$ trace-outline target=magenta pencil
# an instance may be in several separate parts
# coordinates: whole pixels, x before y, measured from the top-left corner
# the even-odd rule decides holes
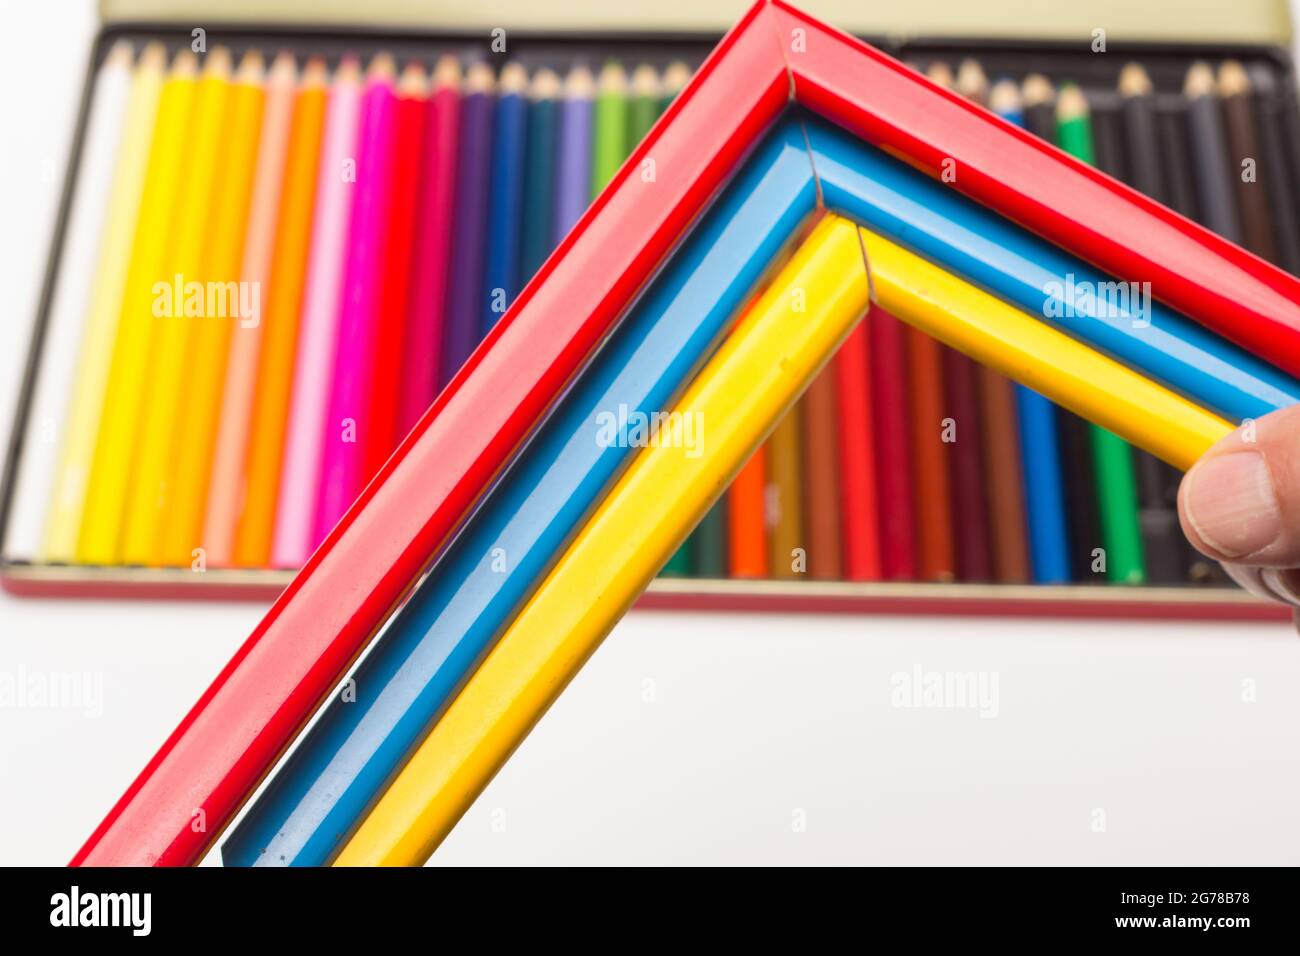
[[[319,485],[321,443],[334,365],[338,311],[355,184],[354,170],[360,109],[359,64],[350,56],[340,64],[331,89],[322,142],[308,266],[272,546],[272,564],[278,567],[300,568],[314,546],[317,489]]]
[[[436,396],[441,357],[444,312],[447,294],[452,233],[452,215],[457,168],[461,69],[458,59],[449,55],[440,59],[435,69],[425,124],[423,180],[419,197],[406,335],[399,416],[399,431],[403,436],[411,429]]]
[[[382,53],[371,62],[363,95],[350,235],[339,314],[333,379],[327,415],[321,437],[321,463],[312,549],[323,540],[363,487],[366,443],[371,440],[368,402],[371,397],[385,251],[392,197],[396,69],[392,57]]]

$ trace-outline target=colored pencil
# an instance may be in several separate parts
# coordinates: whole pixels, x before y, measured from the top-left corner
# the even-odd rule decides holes
[[[983,574],[1002,583],[1025,583],[1031,578],[1025,513],[1024,484],[1019,453],[1019,431],[1015,387],[1009,380],[987,366],[979,364],[976,368],[977,409],[981,441],[979,458],[983,469],[984,500],[982,504],[968,492],[967,508],[973,507],[981,514],[987,506],[987,519],[965,524],[977,532],[963,549],[969,551],[967,562],[984,560]],[[989,107],[990,89],[988,79],[977,60],[967,59],[960,64],[954,86],[963,96],[985,108]],[[988,545],[983,549],[977,548],[979,531],[987,532]]]
[[[659,111],[662,115],[687,85],[691,78],[691,68],[681,60],[670,63],[663,73],[660,90],[660,106]]]
[[[254,415],[258,368],[265,328],[264,317],[278,222],[278,215],[297,84],[296,64],[291,54],[282,50],[268,71],[245,240],[239,278],[252,297],[250,316],[238,316],[231,331],[224,380],[219,395],[218,419],[207,496],[201,528],[202,542],[210,566],[228,566],[234,563],[235,531],[242,501],[248,492],[245,478],[250,431]]]
[[[592,165],[592,144],[594,117],[594,80],[587,66],[579,64],[571,69],[565,80],[559,106],[553,211],[552,246],[558,246],[588,207],[591,193]]]
[[[906,331],[906,371],[909,390],[908,397],[914,517],[917,545],[917,576],[924,581],[953,581],[956,576],[957,563],[953,508],[951,456],[945,437],[948,415],[944,400],[944,369],[942,345],[922,331],[910,326]]]
[[[647,135],[657,120],[666,104],[662,103],[662,83],[659,75],[653,66],[644,63],[637,66],[633,71],[630,82],[630,96],[628,104],[628,151],[636,147]]]
[[[367,445],[373,440],[370,401],[374,384],[378,310],[381,304],[392,201],[395,130],[395,64],[388,54],[379,54],[368,67],[362,99],[353,205],[343,286],[340,297],[333,378],[321,442],[321,464],[312,547],[323,540],[366,483]]]
[[[185,178],[177,210],[177,231],[161,281],[156,284],[150,326],[155,344],[145,376],[147,385],[122,547],[123,560],[126,564],[157,566],[171,561],[165,550],[163,534],[175,516],[177,477],[176,443],[182,428],[200,323],[207,324],[207,283],[213,282],[217,242],[211,224],[227,201],[222,194],[225,127],[231,121],[232,59],[228,49],[218,46],[208,53],[197,85],[194,124],[188,144]]]
[[[768,551],[768,576],[780,579],[791,579],[807,572],[807,544],[803,506],[802,432],[799,412],[797,406],[777,424],[767,442],[765,458],[767,485],[765,496],[765,511]]]
[[[695,577],[717,579],[726,578],[728,571],[727,559],[728,555],[727,500],[720,500],[713,505],[701,520],[689,539],[691,547],[691,571]]]
[[[234,527],[233,564],[242,567],[265,567],[271,563],[271,551],[282,468],[289,426],[289,409],[296,378],[295,360],[308,268],[310,243],[314,233],[314,201],[321,186],[318,182],[323,132],[328,102],[327,73],[324,61],[318,58],[306,62],[294,101],[276,220],[276,227],[263,310],[263,332],[244,462],[244,478]],[[338,177],[338,167],[330,171]]]
[[[908,376],[909,330],[883,309],[874,306],[866,319],[869,343],[872,420],[876,474],[882,576],[889,581],[913,581],[920,573],[918,532],[914,500],[917,495],[913,479],[916,473],[913,462],[909,397],[911,393]]]
[[[559,99],[561,88],[560,78],[549,68],[541,68],[534,73],[529,90],[528,125],[526,140],[526,160],[524,202],[521,244],[521,287],[535,275],[554,247],[555,234],[553,209],[555,174],[555,157]]]
[[[728,492],[727,500],[728,564],[730,576],[736,578],[760,578],[768,576],[768,558],[766,506],[768,485],[765,446],[760,446],[739,471]]]
[[[525,156],[528,109],[527,95],[529,80],[525,69],[515,62],[503,67],[499,80],[492,144],[489,194],[487,244],[485,259],[485,299],[482,310],[480,337],[486,335],[517,296],[521,285],[520,254],[526,160]]]
[[[1244,247],[1271,262],[1277,262],[1268,182],[1258,167],[1262,158],[1254,108],[1254,93],[1248,73],[1238,61],[1228,60],[1220,65],[1217,84],[1229,157],[1228,167],[1234,180]]]
[[[837,361],[833,361],[811,382],[805,395],[791,414],[798,414],[802,445],[801,454],[803,473],[801,510],[804,516],[804,534],[808,576],[815,579],[836,580],[842,578],[844,569],[841,515],[840,435],[837,412],[839,388],[836,376]],[[854,436],[861,445],[865,436]]]
[[[402,376],[402,412],[399,432],[404,435],[417,423],[437,395],[441,371],[442,343],[449,277],[459,141],[461,69],[457,58],[449,55],[440,58],[435,66],[424,131],[423,155],[413,266],[405,349],[406,364]]]
[[[273,532],[271,562],[275,567],[301,568],[315,545],[315,526],[321,476],[323,446],[339,328],[338,318],[347,259],[354,194],[358,191],[356,162],[361,108],[360,68],[357,60],[349,55],[337,66],[331,87],[322,138],[309,254],[294,368],[294,373]]]
[[[592,154],[590,195],[594,199],[610,181],[623,163],[630,149],[629,138],[629,113],[627,76],[622,64],[611,60],[603,66],[598,77],[593,110]]]
[[[1229,241],[1240,244],[1243,239],[1233,183],[1239,179],[1230,164],[1223,120],[1213,71],[1207,63],[1197,62],[1189,68],[1184,85],[1184,96],[1187,102],[1187,118],[1194,177],[1198,194],[1201,219],[1208,228]]]
[[[327,862],[342,835],[348,831],[533,590],[642,443],[634,417],[667,409],[726,333],[735,312],[782,244],[782,238],[808,211],[806,157],[777,143],[760,151],[753,169],[744,170],[625,319],[601,353],[607,358],[581,377],[491,494],[491,505],[472,518],[380,637],[354,675],[357,699],[333,701],[222,850],[227,864]],[[705,453],[711,436],[681,428],[649,443],[692,458]]]
[[[181,566],[202,555],[207,559],[203,530],[223,401],[231,339],[235,327],[261,318],[254,313],[257,308],[249,278],[242,273],[254,185],[258,164],[259,144],[265,101],[265,66],[261,54],[255,50],[245,54],[231,84],[225,123],[228,142],[216,188],[216,207],[209,219],[210,245],[206,255],[209,280],[225,289],[225,306],[212,310],[213,294],[209,291],[209,314],[199,321],[191,338],[187,380],[184,387],[186,414],[173,439],[170,485],[171,513],[162,526],[159,546],[159,564]]]
[[[79,563],[109,565],[122,562],[122,533],[135,465],[138,432],[147,384],[146,373],[155,344],[152,321],[155,282],[166,270],[179,220],[179,202],[183,188],[190,184],[188,163],[193,103],[196,91],[197,59],[187,50],[177,54],[162,88],[134,236],[90,474],[86,484],[86,500],[76,555]]]
[[[340,853],[337,864],[422,862],[549,706],[729,480],[870,304],[855,226],[832,215],[819,226],[734,335],[730,337],[680,401],[677,409],[712,423],[708,455],[692,460],[671,449],[651,449],[637,458],[464,689]],[[807,289],[808,311],[792,311],[794,289]],[[640,548],[615,552],[618,540],[645,542]]]
[[[1137,493],[1132,449],[1115,435],[1093,424],[1089,434],[1105,558],[1106,577],[1113,583],[1138,584],[1145,580],[1145,565],[1138,513]],[[1065,151],[1086,162],[1095,163],[1089,106],[1077,86],[1067,85],[1061,91],[1057,101],[1058,141]]]
[[[1269,195],[1274,213],[1273,220],[1276,232],[1274,244],[1277,255],[1277,264],[1291,274],[1300,273],[1300,225],[1296,213],[1296,193],[1288,168],[1285,141],[1285,119],[1284,100],[1268,67],[1258,63],[1250,69],[1251,84],[1254,90],[1260,151],[1258,173]]]
[[[1027,543],[1029,548],[1030,569],[1034,583],[1064,583],[1070,579],[1069,554],[1056,421],[1057,412],[1050,402],[1033,390],[1017,384],[1015,388],[1016,411],[1019,427],[1020,457]],[[1019,87],[1011,80],[1000,80],[990,91],[990,109],[1017,126],[1024,126],[1025,120]]]
[[[75,532],[84,496],[84,469],[93,428],[84,406],[101,401],[106,363],[89,355],[82,342],[94,334],[105,356],[110,343],[106,310],[98,306],[96,295],[112,298],[119,307],[125,252],[105,247],[105,242],[129,242],[147,150],[146,117],[151,124],[162,82],[163,53],[156,45],[143,53],[139,76],[133,79],[133,49],[124,40],[115,43],[97,69],[73,183],[74,190],[41,345],[39,364],[15,477],[6,545],[8,555],[21,561],[68,560],[75,555]],[[85,396],[77,374],[83,369],[100,382],[101,392]],[[70,415],[82,404],[82,421],[74,422]],[[114,189],[127,192],[117,201]]]
[[[415,258],[420,176],[423,165],[424,124],[428,111],[429,84],[426,72],[418,63],[405,65],[396,87],[393,114],[390,211],[384,237],[378,310],[373,321],[377,328],[368,406],[369,436],[363,443],[362,484],[367,483],[393,451],[404,434],[401,383],[411,338],[408,332],[413,287],[420,281],[415,274]]]
[[[495,79],[491,67],[484,62],[469,66],[465,79],[458,138],[458,175],[453,210],[454,217],[446,316],[443,332],[440,385],[445,385],[460,369],[479,342],[482,312],[487,298],[484,293],[484,260],[487,242],[486,225],[490,186],[490,169],[495,101]]]
[[[834,412],[837,430],[839,479],[838,488],[843,566],[843,576],[849,580],[879,580],[883,573],[875,444],[877,439],[873,422],[875,410],[872,391],[869,323],[865,320],[857,326],[836,354],[833,367],[835,379]]]
[[[1091,349],[1062,332],[949,273],[888,240],[863,230],[863,241],[871,264],[875,301],[905,321],[1013,377],[1061,405],[1184,470],[1191,466],[1211,445],[1233,430],[1233,425],[1127,367]]]

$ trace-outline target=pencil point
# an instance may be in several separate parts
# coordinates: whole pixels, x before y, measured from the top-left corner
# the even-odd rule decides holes
[[[926,76],[934,83],[946,89],[952,89],[954,85],[954,75],[948,64],[942,61],[935,61],[929,65],[926,71]]]
[[[433,85],[435,89],[454,88],[460,88],[462,72],[459,60],[455,55],[442,55],[435,64],[433,78]]]
[[[111,67],[116,69],[127,68],[131,65],[134,53],[133,48],[129,41],[123,40],[116,40],[105,57],[104,62],[104,67]]]
[[[495,77],[491,65],[481,61],[470,65],[465,75],[465,94],[484,93],[491,92],[495,85]]]
[[[998,113],[1011,113],[1020,111],[1023,105],[1019,88],[1013,80],[1003,78],[993,85],[989,95],[989,101],[990,109]]]
[[[1235,60],[1226,60],[1220,66],[1218,80],[1218,91],[1220,96],[1225,98],[1251,93],[1251,81],[1246,71],[1240,62]]]
[[[564,96],[573,99],[590,98],[594,95],[594,79],[589,68],[579,63],[571,69],[564,82]]]
[[[324,85],[328,78],[328,68],[323,57],[316,56],[309,59],[304,67],[302,79],[303,85],[310,86]]]
[[[674,96],[688,85],[691,75],[691,70],[684,61],[674,61],[665,70],[662,80],[662,90],[664,94]]]
[[[360,61],[354,54],[346,54],[340,61],[335,74],[335,81],[339,83],[354,84],[359,81],[360,73]]]
[[[509,62],[502,68],[498,82],[498,88],[501,95],[514,94],[521,94],[527,90],[529,81],[525,68],[517,62]]]
[[[399,94],[407,98],[420,98],[428,94],[428,80],[423,65],[414,61],[407,64],[403,69],[397,85],[397,90]]]
[[[631,87],[634,95],[640,97],[658,97],[660,93],[660,84],[659,75],[650,64],[641,64],[634,70],[631,80]]]
[[[254,49],[246,52],[240,63],[236,77],[236,82],[248,85],[261,85],[265,76],[265,63],[264,58],[260,51]]]
[[[1023,82],[1022,88],[1023,102],[1026,107],[1032,107],[1052,102],[1055,97],[1054,89],[1050,81],[1042,74],[1035,73],[1027,76]]]
[[[209,75],[222,75],[230,73],[233,61],[230,50],[224,46],[216,46],[206,56],[204,64],[204,72]]]
[[[196,55],[188,49],[184,49],[177,53],[172,65],[172,72],[179,77],[192,77],[197,73],[198,63]]]
[[[386,52],[381,52],[373,58],[367,70],[367,82],[390,82],[396,77],[396,63],[394,57]]]
[[[1129,97],[1146,96],[1151,94],[1153,90],[1151,82],[1145,68],[1137,62],[1130,62],[1123,67],[1119,75],[1118,88],[1122,96]]]
[[[603,93],[625,93],[627,86],[627,76],[624,67],[617,61],[612,60],[605,63],[599,75],[599,90]]]
[[[552,100],[559,97],[562,86],[559,76],[552,70],[548,68],[543,68],[534,73],[529,93],[531,100]]]
[[[1189,98],[1198,98],[1213,94],[1215,90],[1215,80],[1213,72],[1209,64],[1203,61],[1199,61],[1192,64],[1187,73],[1184,84],[1184,94]]]
[[[1058,119],[1069,120],[1089,114],[1089,105],[1083,92],[1076,84],[1066,83],[1059,91],[1056,108]]]
[[[988,96],[988,78],[978,61],[972,58],[966,58],[959,66],[956,78],[956,89],[969,99],[982,99]]]

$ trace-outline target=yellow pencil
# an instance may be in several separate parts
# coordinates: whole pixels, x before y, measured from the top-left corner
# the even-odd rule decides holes
[[[225,48],[214,48],[207,56],[197,87],[183,190],[179,198],[172,245],[164,268],[155,276],[149,323],[155,349],[145,372],[147,391],[141,412],[142,423],[123,534],[122,559],[126,564],[155,565],[161,563],[161,537],[164,524],[171,519],[174,489],[171,485],[179,429],[190,416],[189,376],[196,333],[205,311],[213,241],[212,218],[224,199],[217,190],[225,157],[225,135],[231,89],[231,55]]]
[[[950,274],[888,240],[863,231],[864,243],[878,305],[910,324],[1185,471],[1213,443],[1233,430],[1233,425],[1028,314]]]
[[[253,291],[241,282],[241,267],[264,108],[264,60],[255,50],[245,56],[232,85],[223,136],[225,149],[209,221],[210,243],[205,258],[212,293],[207,297],[205,316],[193,321],[194,329],[182,387],[185,406],[182,425],[172,443],[168,479],[170,511],[163,522],[157,562],[166,565],[190,564],[196,549],[202,548],[201,538],[233,324],[258,319],[251,312]]]
[[[62,384],[72,390],[42,538],[44,556],[47,561],[66,563],[74,562],[93,456],[135,232],[167,62],[164,46],[151,42],[142,51],[132,71],[103,223],[99,234],[93,278],[86,304],[85,324],[72,381]]]
[[[156,121],[150,140],[148,164],[136,223],[97,435],[95,439],[77,547],[77,562],[91,564],[115,564],[121,561],[121,532],[133,468],[137,434],[146,381],[145,372],[151,350],[153,286],[163,271],[171,245],[176,209],[188,171],[185,163],[196,84],[197,60],[190,51],[182,51],[176,58],[161,91]]]
[[[661,442],[639,453],[609,495],[338,856],[336,865],[419,865],[430,854],[685,537],[867,309],[869,292],[856,226],[836,216],[826,216],[692,384],[674,411],[693,423],[699,445]]]

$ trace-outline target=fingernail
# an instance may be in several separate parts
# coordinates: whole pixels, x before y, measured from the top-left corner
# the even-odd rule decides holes
[[[1300,583],[1297,579],[1297,571],[1290,569],[1262,569],[1261,578],[1266,586],[1283,602],[1295,605],[1300,605]]]
[[[1263,550],[1281,534],[1281,514],[1269,469],[1262,455],[1256,451],[1243,451],[1212,457],[1197,464],[1187,475],[1188,486],[1184,503],[1189,522],[1205,543],[1225,557],[1241,558]]]

